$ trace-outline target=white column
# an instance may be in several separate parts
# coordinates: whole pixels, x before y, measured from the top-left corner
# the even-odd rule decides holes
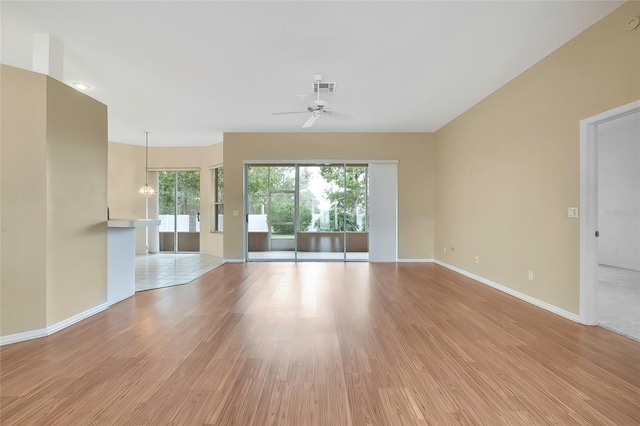
[[[35,34],[33,41],[33,71],[47,75],[60,81],[63,81],[63,65],[64,51],[62,43],[54,37],[49,34]]]

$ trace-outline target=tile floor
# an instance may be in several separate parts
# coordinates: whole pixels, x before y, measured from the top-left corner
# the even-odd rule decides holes
[[[632,270],[600,265],[598,272],[599,277],[598,288],[598,325],[638,341],[640,341],[640,272]]]
[[[188,283],[223,264],[223,259],[214,256],[196,253],[175,254],[161,253],[159,254],[136,256],[136,291],[141,291],[164,287],[179,285]]]

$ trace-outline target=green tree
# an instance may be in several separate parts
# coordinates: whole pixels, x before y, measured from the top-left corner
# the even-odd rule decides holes
[[[289,166],[285,167],[255,166],[250,166],[248,169],[247,184],[249,207],[249,214],[260,214],[267,212],[270,192],[274,190],[291,190],[295,189],[295,170]]]
[[[159,182],[159,214],[163,215],[184,214],[189,214],[191,210],[199,210],[200,198],[200,175],[199,171],[181,171],[177,172],[171,171],[161,171],[158,176]],[[178,177],[177,204],[178,211],[176,212],[175,196],[176,196],[175,186],[176,172]]]
[[[345,230],[345,215],[343,211],[338,211],[336,216],[336,209],[329,210],[329,227],[326,229],[322,229],[321,223],[320,219],[316,220],[315,225],[317,229],[325,231],[340,232]],[[355,217],[350,214],[346,214],[346,230],[351,231],[358,230],[357,222]]]
[[[270,223],[289,221],[294,217],[294,204],[290,201],[280,201],[272,198],[271,212],[269,212],[269,199],[272,192],[285,190],[290,191],[295,190],[295,166],[248,166],[247,184],[249,209],[249,214],[267,214]],[[307,231],[312,221],[313,210],[317,204],[315,197],[307,188],[310,177],[310,173],[306,170],[301,169],[299,176],[300,200],[299,198],[300,207],[299,214],[301,231]],[[293,225],[273,225],[273,231],[278,234],[293,235]]]
[[[326,190],[327,196],[332,205],[329,214],[329,231],[343,231],[345,227],[345,214],[342,212],[346,212],[346,230],[351,231],[366,230],[366,225],[364,220],[360,230],[356,221],[358,211],[366,211],[367,168],[364,166],[346,166],[346,174],[344,168],[332,166],[323,166],[321,169],[321,175],[327,182],[332,184],[330,189]],[[319,228],[320,222],[318,219],[315,226]],[[335,215],[335,211],[339,211],[337,221]]]
[[[272,222],[286,222],[293,221],[295,210],[294,203],[283,201],[272,202],[270,220]],[[301,205],[299,211],[300,227],[300,231],[307,231],[312,221],[312,211],[307,207]],[[293,224],[275,224],[271,226],[274,233],[280,235],[294,235],[294,228]]]

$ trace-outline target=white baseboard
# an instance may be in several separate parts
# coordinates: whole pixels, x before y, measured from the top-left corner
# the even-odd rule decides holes
[[[80,313],[73,316],[69,318],[47,327],[47,335],[50,335],[74,324],[109,308],[110,304],[107,302]]]
[[[36,330],[29,331],[6,336],[0,336],[0,346],[34,339],[48,336],[87,318],[105,310],[111,306],[106,302],[102,304],[85,311],[45,328]]]
[[[34,339],[47,336],[47,332],[46,328],[39,329],[25,332],[23,332],[5,336],[0,336],[0,346]]]
[[[222,260],[226,263],[245,263],[245,259],[240,258],[240,259],[233,258],[227,259],[226,258]]]
[[[489,286],[527,302],[553,313],[580,324],[579,315],[565,310],[525,294],[517,291],[510,288],[461,269],[436,259],[434,262],[439,265]]]
[[[618,264],[611,262],[600,262],[599,265],[614,267],[618,268],[631,270],[636,271],[640,271],[640,267],[635,266],[631,265]]]
[[[397,262],[400,263],[433,263],[434,261],[434,259],[397,259]]]

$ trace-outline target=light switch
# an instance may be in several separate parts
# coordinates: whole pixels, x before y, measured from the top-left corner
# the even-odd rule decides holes
[[[237,216],[239,215],[239,211],[237,210],[233,210],[232,214],[234,215],[232,216]]]
[[[568,210],[568,217],[571,218],[578,218],[579,215],[578,212],[579,211],[578,207],[569,207]]]

